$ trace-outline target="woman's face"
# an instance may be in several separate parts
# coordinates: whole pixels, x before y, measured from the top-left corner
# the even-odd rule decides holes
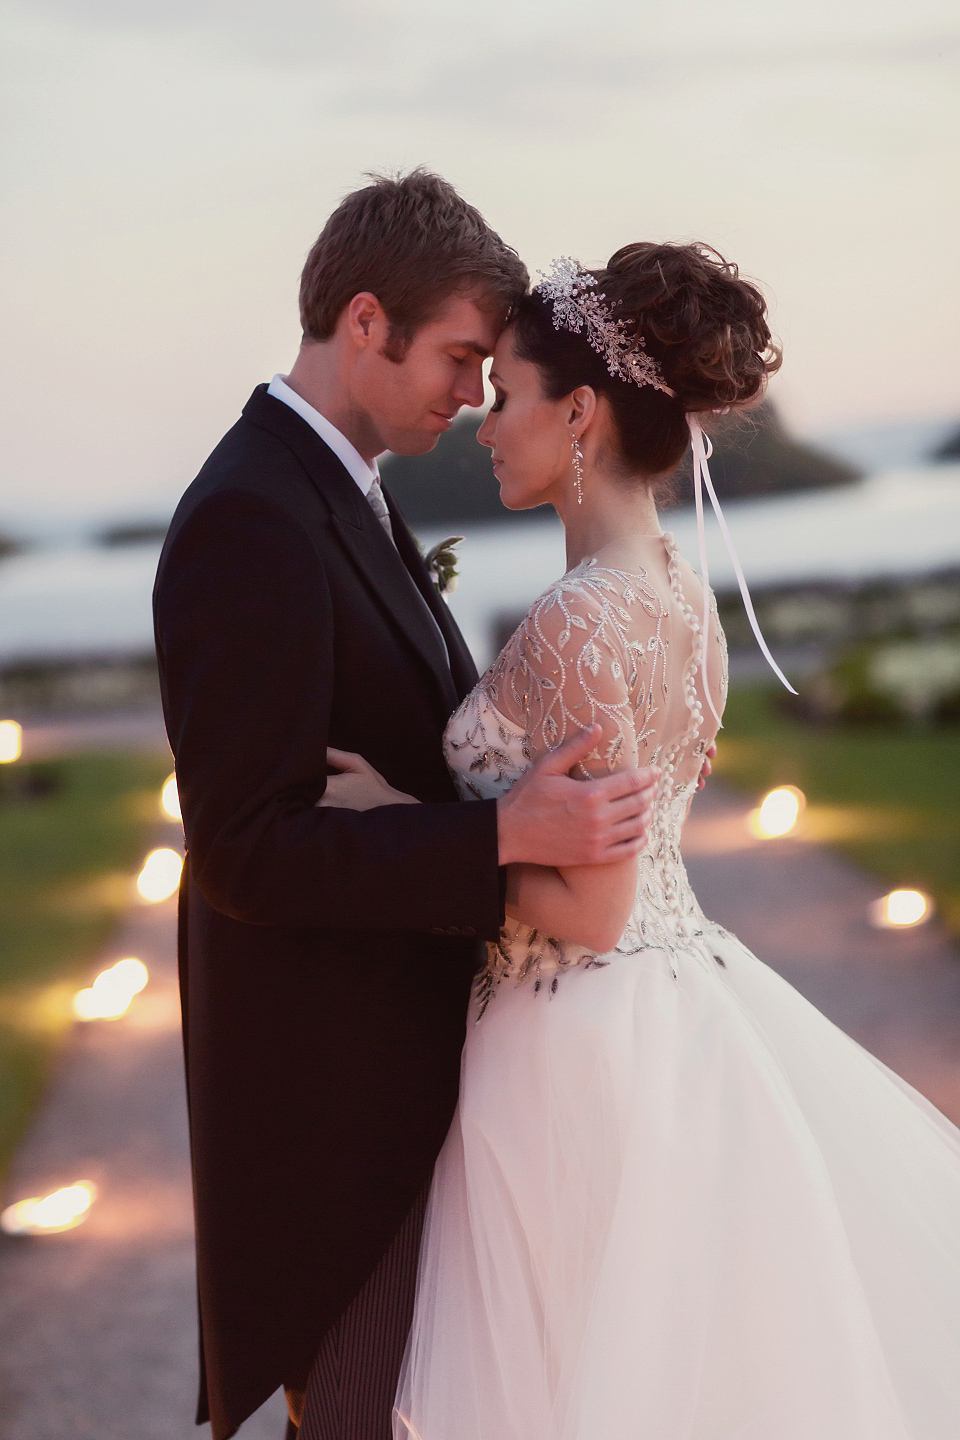
[[[513,346],[513,327],[506,327],[495,347],[490,378],[496,393],[495,402],[477,433],[479,442],[491,448],[494,470],[500,485],[502,503],[509,509],[521,510],[560,500],[571,485],[571,438],[569,397],[554,402],[544,397],[537,366],[516,356]]]

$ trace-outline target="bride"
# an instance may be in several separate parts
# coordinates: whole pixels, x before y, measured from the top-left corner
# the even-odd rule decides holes
[[[650,840],[639,860],[566,872],[510,867],[506,925],[474,992],[457,1114],[436,1168],[425,1223],[415,1314],[396,1401],[395,1440],[956,1440],[960,1432],[960,1132],[916,1092],[832,1024],[697,906],[680,857],[681,828],[722,712],[726,685],[724,640],[710,592],[660,527],[653,493],[693,440],[695,473],[709,485],[698,415],[753,401],[777,363],[760,293],[706,247],[630,244],[594,273],[566,259],[524,300],[498,343],[491,376],[497,399],[478,436],[491,450],[505,505],[516,510],[551,502],[565,524],[568,572],[544,593],[446,728],[445,755],[465,798],[502,796],[539,755],[590,725],[597,739],[584,773],[655,762],[661,774]],[[406,800],[364,766],[354,807]]]

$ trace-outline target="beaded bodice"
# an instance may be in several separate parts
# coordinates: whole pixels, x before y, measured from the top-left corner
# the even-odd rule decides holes
[[[443,743],[447,763],[464,798],[492,798],[504,793],[535,760],[590,724],[600,724],[602,737],[581,768],[585,776],[602,774],[624,766],[657,763],[662,772],[648,844],[640,857],[637,896],[626,930],[614,952],[602,958],[577,943],[575,937],[548,937],[508,918],[480,985],[484,1004],[504,976],[556,986],[558,973],[574,964],[596,965],[655,946],[669,955],[702,929],[703,920],[680,856],[680,833],[716,726],[702,688],[702,593],[696,573],[680,558],[669,534],[647,538],[650,565],[627,571],[584,560],[541,594],[495,661],[448,722]],[[721,713],[726,690],[726,648],[713,603],[708,638],[713,705]]]

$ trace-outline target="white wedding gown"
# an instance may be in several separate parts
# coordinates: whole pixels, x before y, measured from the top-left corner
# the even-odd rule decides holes
[[[715,725],[703,686],[699,580],[668,542],[649,536],[645,570],[627,573],[585,561],[547,591],[447,727],[446,754],[465,797],[501,795],[541,753],[593,719],[605,727],[597,758],[605,764],[659,761],[663,779],[632,918],[615,952],[599,957],[509,922],[475,996],[464,1054],[459,1110],[437,1165],[427,1213],[415,1313],[396,1402],[396,1440],[957,1440],[960,1435],[960,1130],[698,909],[679,855],[680,832]],[[714,611],[708,643],[708,681],[718,711],[724,690],[724,645]]]

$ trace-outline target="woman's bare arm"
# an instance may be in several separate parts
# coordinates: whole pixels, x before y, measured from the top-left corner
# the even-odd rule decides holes
[[[599,953],[606,953],[616,945],[626,927],[636,896],[638,861],[636,855],[619,862],[559,870],[527,865],[512,865],[508,870],[506,909],[508,915],[548,935],[580,944]]]

